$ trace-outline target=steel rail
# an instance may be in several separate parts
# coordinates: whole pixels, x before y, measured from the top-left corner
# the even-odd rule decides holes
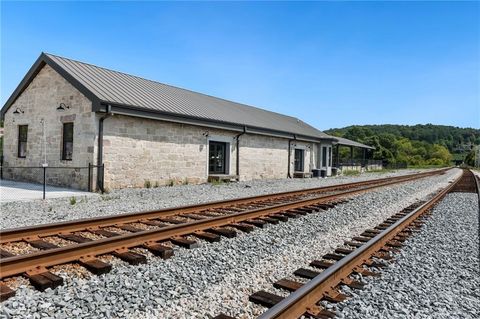
[[[477,176],[473,170],[471,169],[467,170],[470,172],[473,177],[473,178],[475,182],[475,187],[477,192],[478,198],[479,212],[480,214],[480,176]]]
[[[474,177],[475,181],[476,188],[478,197],[478,200],[479,212],[480,214],[480,176],[478,176],[472,171],[471,171]],[[479,215],[479,219],[480,219],[480,215]],[[480,223],[479,224],[480,226]]]
[[[126,249],[139,246],[150,243],[167,240],[173,237],[191,234],[200,231],[265,216],[301,207],[324,203],[330,200],[361,193],[374,189],[397,183],[399,182],[390,181],[379,184],[365,187],[359,189],[349,190],[333,194],[324,195],[313,198],[299,200],[267,207],[259,208],[217,217],[164,227],[157,229],[146,230],[134,233],[123,234],[115,237],[105,238],[89,242],[66,246],[17,256],[4,258],[0,260],[0,278],[4,278],[18,275],[38,267],[47,267],[75,261],[81,258],[89,258],[100,255],[113,252],[120,249]]]
[[[0,232],[0,244],[22,240],[28,237],[42,236],[43,237],[58,234],[62,232],[67,233],[81,231],[91,227],[103,227],[112,225],[139,221],[182,214],[192,213],[210,209],[223,208],[230,206],[256,202],[269,199],[275,199],[287,196],[305,195],[317,192],[325,192],[348,188],[357,187],[390,181],[397,183],[408,181],[414,179],[422,178],[443,173],[449,169],[442,169],[421,173],[411,174],[387,178],[375,179],[365,181],[327,186],[272,194],[268,194],[224,201],[216,201],[198,205],[192,205],[149,211],[112,215],[90,218],[77,219],[77,220],[45,224],[2,230]]]
[[[461,176],[455,180],[455,181],[435,195],[432,199],[417,208],[410,213],[403,217],[373,238],[325,270],[320,274],[258,317],[258,319],[284,319],[299,318],[306,312],[310,310],[314,311],[316,303],[322,299],[326,293],[341,283],[345,278],[349,276],[356,267],[360,267],[365,263],[377,252],[413,221],[436,204],[441,199],[461,180]]]

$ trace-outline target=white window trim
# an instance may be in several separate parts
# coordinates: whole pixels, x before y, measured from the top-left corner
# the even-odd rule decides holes
[[[320,168],[327,168],[332,167],[333,157],[333,151],[332,144],[320,144],[319,154],[320,164]],[[323,163],[323,147],[326,147],[326,163]],[[331,165],[329,166],[328,167],[329,158],[328,153],[329,155],[329,148],[330,150],[330,161]]]

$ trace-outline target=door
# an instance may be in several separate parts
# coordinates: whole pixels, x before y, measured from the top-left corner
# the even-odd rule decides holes
[[[322,148],[322,157],[321,166],[322,168],[326,168],[327,166],[327,148],[328,147],[324,146]]]
[[[303,172],[304,170],[304,150],[300,149],[295,149],[294,160],[294,171],[297,172]]]
[[[209,141],[209,174],[226,174],[226,144],[228,143]]]

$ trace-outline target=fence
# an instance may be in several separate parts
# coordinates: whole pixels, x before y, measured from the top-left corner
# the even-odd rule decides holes
[[[385,168],[390,169],[406,169],[408,167],[408,163],[406,162],[399,162],[391,163],[385,162],[384,165]]]
[[[350,160],[343,160],[339,162],[339,168],[341,169],[344,167],[356,167],[365,168],[378,167],[380,170],[383,166],[382,160],[373,160],[367,159],[369,160],[357,159],[352,159]]]
[[[90,192],[96,189],[104,192],[104,165],[99,166],[90,164],[84,167],[61,167],[39,166],[0,166],[0,178],[2,181],[2,197],[7,197],[12,198],[12,194],[6,194],[7,192],[11,193],[15,190],[34,191],[41,191],[44,200],[47,192],[59,192],[59,187],[63,187],[75,190],[81,190]],[[96,179],[97,183],[93,183]]]

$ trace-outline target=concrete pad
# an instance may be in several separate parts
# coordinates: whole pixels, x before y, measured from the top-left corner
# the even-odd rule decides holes
[[[43,185],[41,184],[29,183],[6,180],[0,180],[0,203],[19,201],[25,201],[41,199],[43,198]],[[64,197],[81,196],[95,196],[95,193],[88,192],[72,189],[47,185],[46,188],[45,198],[47,199]]]

